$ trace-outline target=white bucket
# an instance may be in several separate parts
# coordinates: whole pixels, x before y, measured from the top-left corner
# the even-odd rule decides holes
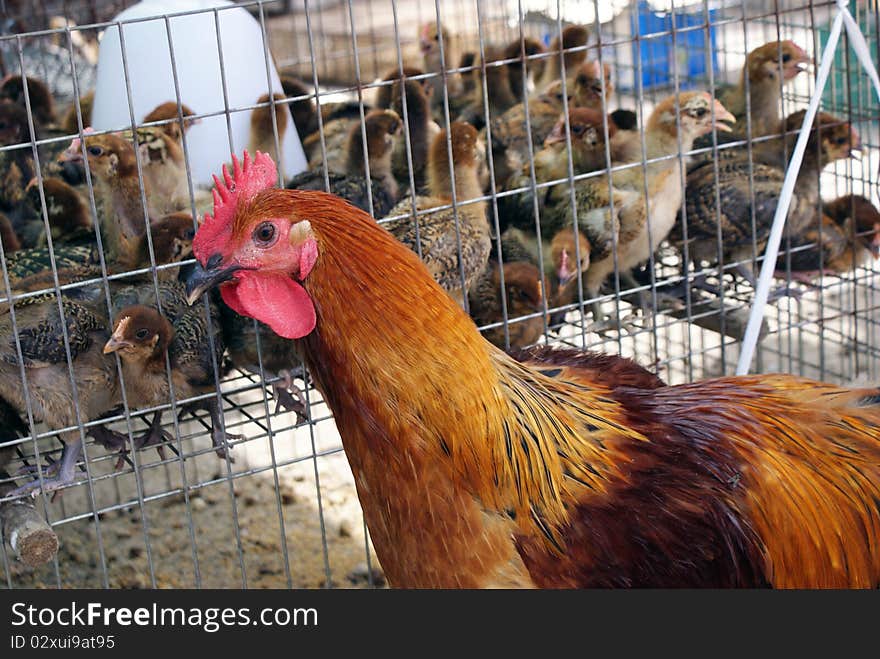
[[[144,0],[119,14],[114,20],[122,21],[192,10],[231,7],[217,12],[229,110],[252,106],[261,95],[270,93],[260,23],[248,11],[225,0]],[[222,112],[226,109],[214,11],[168,18],[181,100],[197,114]],[[139,123],[160,103],[177,100],[165,18],[121,25],[131,91],[134,119]],[[219,172],[223,163],[229,162],[231,152],[241,154],[248,144],[251,110],[230,113],[232,144],[229,139],[226,114],[203,118],[186,133],[193,181],[197,185],[212,186],[211,175]],[[105,30],[100,43],[92,123],[95,130],[118,130],[132,127],[118,27],[112,26]],[[306,168],[307,164],[292,118],[288,117],[287,130],[281,145],[284,177],[288,179]],[[270,55],[269,70],[273,92],[282,93],[280,81]],[[278,106],[279,111],[290,112],[286,106]]]

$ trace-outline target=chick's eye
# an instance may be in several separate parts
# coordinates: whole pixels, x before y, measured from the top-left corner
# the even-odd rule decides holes
[[[694,116],[698,118],[702,117],[706,115],[708,111],[706,108],[697,108],[692,112],[693,116]]]
[[[839,145],[842,145],[848,142],[848,138],[844,136],[843,136],[836,138],[835,143]]]
[[[263,222],[253,231],[253,239],[256,245],[265,249],[275,243],[276,237],[276,227],[270,222]]]
[[[190,240],[194,239],[195,233],[196,232],[192,229],[188,229],[184,234],[184,238],[188,240]]]
[[[791,56],[789,53],[785,53],[784,55],[783,53],[782,61],[785,63],[789,62],[791,58]]]
[[[98,156],[102,155],[103,151],[103,149],[99,146],[89,146],[87,150],[89,154],[94,156]]]
[[[142,328],[138,330],[137,331],[135,335],[137,339],[142,340],[146,339],[149,335],[149,330],[146,328]]]

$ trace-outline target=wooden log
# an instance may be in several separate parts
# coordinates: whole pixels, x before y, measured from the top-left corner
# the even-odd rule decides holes
[[[57,535],[36,509],[31,498],[7,501],[0,504],[0,531],[12,549],[17,559],[29,567],[36,567],[51,561],[58,551],[59,543]],[[0,496],[5,496],[15,488],[11,482],[0,484]],[[8,475],[0,470],[0,478],[9,479]]]

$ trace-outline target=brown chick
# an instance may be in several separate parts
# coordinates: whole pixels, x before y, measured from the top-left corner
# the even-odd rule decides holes
[[[167,126],[140,126],[135,132],[142,175],[144,182],[147,203],[151,216],[156,217],[181,210],[190,207],[189,189],[183,148],[181,142],[175,137],[176,131],[167,131]],[[119,133],[122,138],[130,142],[132,138],[132,132],[127,130]],[[133,176],[137,181],[137,171]]]
[[[442,72],[454,68],[459,59],[456,47],[451,38],[448,30],[444,27],[441,32],[435,22],[426,22],[419,27],[419,45],[422,56],[422,69],[427,73],[438,74],[424,80],[433,90],[430,98],[432,109],[439,117],[443,115],[444,86],[452,107],[455,99],[461,97],[463,93],[463,84],[459,75],[447,74],[445,81]],[[442,37],[442,58],[441,55],[441,35]]]
[[[794,80],[811,60],[805,51],[790,40],[767,43],[749,52],[737,85],[717,95],[725,106],[737,119],[734,129],[725,135],[715,134],[715,140],[720,144],[742,139],[748,134],[755,138],[776,132],[782,119],[783,106],[781,97],[783,86]],[[695,141],[695,148],[711,148],[713,137],[710,133]],[[747,118],[747,94],[749,101],[749,110]],[[713,154],[708,154],[702,159],[710,159]],[[735,151],[745,150],[736,147]]]
[[[735,267],[737,272],[754,286],[756,278],[751,266],[752,248],[761,253],[769,236],[785,174],[785,168],[759,163],[749,163],[747,153],[742,153],[742,157],[718,160],[718,176],[716,181],[715,168],[711,163],[702,164],[687,174],[687,229],[689,256],[696,262],[718,263],[717,234],[720,222],[724,262],[740,262]],[[786,225],[786,234],[795,236],[816,225],[821,219],[817,215],[819,192],[816,184],[820,171],[832,161],[852,157],[852,152],[860,147],[859,137],[849,124],[827,113],[819,113],[816,118],[820,131],[813,126],[795,187]],[[786,125],[793,128],[802,124],[804,111],[799,111],[786,118]],[[682,244],[683,231],[679,225],[670,237],[674,243]],[[773,293],[774,298],[789,292],[784,287]],[[716,189],[721,208],[716,212]]]
[[[91,173],[99,226],[102,235],[105,258],[110,262],[130,259],[138,237],[143,235],[149,223],[149,216],[145,213],[142,205],[135,153],[131,141],[110,133],[98,135],[85,135],[85,150],[88,166]],[[83,162],[81,141],[78,137],[61,156],[62,161],[80,166]],[[150,178],[145,173],[143,182],[149,199]],[[167,138],[163,132],[158,131],[163,144]]]
[[[53,273],[46,249],[22,250],[8,258],[7,265],[14,291],[20,293],[54,289],[55,272],[61,285],[102,278],[103,273],[94,249],[77,245],[60,245],[55,250],[56,269]],[[148,267],[178,264],[192,256],[192,243],[194,232],[192,217],[183,212],[169,215],[152,222],[150,226],[150,243],[145,234],[137,238],[131,249],[131,255],[119,261],[107,261],[107,274],[117,274]],[[173,280],[179,277],[179,267],[157,268],[156,277],[160,282]],[[132,279],[143,279],[152,284],[152,274],[124,278],[127,283]],[[99,286],[90,292],[100,298],[103,294],[103,289]],[[152,245],[152,259],[150,253],[150,245]]]
[[[319,169],[325,162],[329,172],[344,172],[347,159],[346,151],[348,138],[352,129],[359,126],[361,122],[359,112],[352,115],[346,114],[323,122],[321,131],[317,129],[303,140],[303,147],[308,159],[309,169]],[[322,131],[324,143],[322,148],[321,139]],[[365,114],[369,110],[365,108]]]
[[[0,212],[0,241],[2,241],[2,248],[5,256],[20,249],[21,245],[9,219],[6,215]]]
[[[586,107],[608,112],[609,123],[613,123],[618,131],[631,131],[637,135],[637,116],[634,111],[624,109],[610,110],[610,103],[614,89],[614,85],[611,78],[611,67],[606,61],[601,67],[598,61],[588,61],[580,66],[574,79],[574,90],[571,101],[573,105],[580,107]],[[625,134],[620,134],[617,139],[622,139]],[[639,153],[632,159],[640,157]]]
[[[138,304],[125,307],[116,315],[112,334],[103,347],[104,354],[117,353],[120,358],[128,406],[133,409],[166,405],[173,399],[166,369],[166,355],[169,362],[174,401],[183,401],[215,390],[214,364],[222,369],[223,346],[216,306],[212,305],[213,356],[203,306],[191,307],[181,303],[182,287],[178,284],[170,289],[176,291],[178,304],[164,305],[162,314],[155,307]],[[186,410],[208,409],[212,422],[212,442],[219,457],[227,457],[227,441],[241,439],[240,435],[224,434],[216,396],[185,405]],[[162,442],[172,438],[161,429],[162,409],[154,413],[148,432],[133,441],[135,449],[155,445],[161,451]],[[126,436],[106,430],[99,432],[99,441],[108,448],[117,448],[123,455],[127,448]],[[117,467],[122,465],[121,455]]]
[[[392,155],[392,172],[399,185],[407,188],[411,186],[410,173],[410,162],[412,166],[412,178],[416,191],[423,191],[427,183],[427,169],[429,148],[433,140],[441,130],[431,117],[429,92],[431,88],[412,80],[407,80],[402,84],[396,81],[392,87],[391,107],[402,119],[404,116],[402,86],[406,93],[406,115],[409,144],[409,157],[407,153],[406,133],[396,141]]]
[[[330,192],[369,212],[371,195],[373,216],[377,218],[383,217],[392,209],[398,198],[398,184],[392,173],[392,157],[394,146],[402,131],[402,121],[393,110],[374,110],[367,114],[364,123],[368,150],[370,179],[368,184],[364,162],[363,137],[359,123],[352,126],[347,139],[345,168],[342,173],[330,172],[326,181],[323,168],[314,168],[294,176],[286,185],[287,189],[324,190],[328,182]]]
[[[287,99],[298,98],[290,103],[289,107],[294,124],[301,141],[307,136],[317,130],[318,122],[313,89],[303,81],[293,76],[280,75],[282,89]]]
[[[543,74],[543,59],[530,59],[531,56],[538,55],[546,52],[544,46],[538,41],[529,37],[517,38],[506,46],[503,53],[505,59],[514,59],[518,61],[508,62],[507,67],[510,88],[517,101],[521,102],[528,93],[530,83],[537,79],[536,68],[540,68],[539,72]],[[524,87],[523,70],[524,65],[526,70],[526,82]],[[541,61],[541,67],[536,67],[537,63]]]
[[[480,75],[478,68],[478,55],[474,52],[466,52],[461,55],[459,62],[458,69],[465,69],[460,72],[459,76],[462,83],[462,98],[471,98],[477,85],[478,76]]]
[[[596,297],[607,278],[617,269],[628,285],[635,285],[630,271],[648,260],[676,223],[682,201],[681,180],[681,158],[671,158],[615,171],[612,175],[612,188],[602,176],[579,181],[575,188],[578,225],[592,246],[590,266],[585,275],[585,287],[590,297]],[[726,129],[725,121],[733,121],[733,116],[706,92],[686,92],[666,98],[657,105],[648,120],[644,136],[647,160],[678,154],[680,141],[682,151],[690,150],[696,138],[716,128]],[[571,204],[556,204],[562,215],[557,221],[560,225],[572,225]],[[593,312],[597,329],[607,325],[598,305],[594,303]],[[615,320],[609,326],[618,327]]]
[[[417,252],[434,278],[461,306],[465,306],[466,294],[472,284],[485,268],[491,249],[489,225],[486,216],[486,201],[463,203],[483,196],[478,170],[485,155],[485,146],[479,141],[476,129],[462,122],[453,122],[451,129],[454,187],[457,209],[447,208],[424,214],[426,210],[452,204],[453,188],[448,161],[446,131],[442,131],[434,140],[431,146],[428,174],[428,184],[431,197],[416,197],[417,218],[413,217],[412,199],[405,199],[389,212],[391,216],[406,216],[399,219],[393,219],[384,225],[398,240]]]
[[[108,337],[107,320],[100,311],[65,296],[61,298],[62,313],[54,295],[22,299],[15,304],[15,327],[10,313],[0,314],[0,353],[0,396],[25,419],[31,410],[35,422],[44,422],[50,430],[59,430],[96,420],[121,403],[115,366],[101,354],[101,347]],[[79,428],[57,433],[64,446],[61,458],[44,470],[43,491],[54,491],[73,482],[76,474],[76,466],[83,444]],[[13,496],[40,490],[40,479],[13,490]],[[26,389],[22,385],[22,369],[26,380]],[[68,367],[68,350],[71,359]]]
[[[177,142],[182,144],[182,135],[193,125],[199,121],[198,119],[187,119],[195,116],[195,112],[185,104],[178,105],[175,101],[169,101],[160,104],[145,116],[142,123],[147,123],[163,121],[168,122],[159,126],[166,134]],[[181,126],[180,118],[181,114],[184,119]]]
[[[7,99],[0,101],[0,146],[24,145],[19,148],[0,152],[0,210],[10,211],[18,207],[24,199],[25,186],[35,174],[35,168],[32,148],[30,144],[31,137],[26,110],[17,104]]]
[[[71,135],[77,134],[79,130],[75,100],[67,109],[61,121],[59,128],[65,133]],[[79,97],[79,106],[82,126],[86,127],[91,125],[91,117],[94,100],[94,89]]]
[[[277,164],[280,170],[283,171],[283,160],[276,147],[276,125],[278,145],[282,144],[288,127],[289,115],[283,103],[285,96],[281,93],[274,93],[273,98],[278,104],[269,103],[269,94],[264,94],[257,99],[258,106],[252,110],[250,121],[249,143],[248,147],[250,152],[255,153],[261,151],[270,155]]]
[[[375,107],[382,109],[395,109],[392,104],[393,98],[395,95],[399,96],[399,90],[394,94],[393,89],[397,86],[390,84],[385,84],[376,88],[376,96]],[[410,78],[416,76],[421,76],[425,74],[423,70],[417,67],[404,65],[402,71],[396,67],[389,70],[382,79],[382,82],[388,83],[399,80],[402,78]],[[427,78],[423,78],[416,81],[423,89],[425,97],[429,99],[433,92],[433,87],[427,82]]]
[[[791,254],[781,251],[777,263],[777,278],[787,278],[789,271],[793,280],[809,284],[816,278],[825,275],[837,275],[852,271],[859,266],[865,266],[880,257],[880,212],[869,199],[858,195],[847,195],[823,204],[823,211],[820,228],[812,226],[791,238]]]
[[[0,86],[0,98],[4,98],[26,108],[26,101],[29,101],[32,115],[40,128],[46,128],[54,125],[57,120],[54,107],[54,99],[47,85],[40,79],[33,77],[27,77],[23,80],[22,75],[10,75],[5,78]],[[27,87],[27,100],[26,98],[24,86],[26,82]]]
[[[504,60],[504,53],[502,49],[487,47],[484,52],[485,65],[485,74],[480,70],[477,77],[477,84],[469,102],[458,116],[458,121],[463,121],[471,124],[479,129],[483,128],[487,121],[501,116],[517,103],[517,98],[512,91],[506,65],[495,63]],[[488,120],[485,113],[486,98],[488,102]],[[485,100],[483,90],[484,84],[486,89]]]
[[[604,127],[606,120],[602,112],[593,109],[571,107],[569,111],[568,120],[572,150],[571,158],[574,176],[606,168],[607,163],[605,133]],[[498,205],[502,228],[514,227],[529,233],[535,241],[535,202],[533,194],[531,174],[528,164],[524,164],[518,174],[510,177],[504,187],[506,191],[522,190],[516,194],[499,196]],[[536,185],[564,179],[569,177],[566,121],[564,115],[559,117],[549,135],[545,138],[543,148],[534,154],[534,164]],[[568,184],[537,187],[537,204],[540,215],[541,233],[544,241],[550,241],[559,230],[571,224],[570,211],[561,207],[571,205]],[[616,127],[608,124],[609,137],[614,138]]]
[[[53,244],[93,244],[95,240],[91,214],[88,203],[76,189],[59,178],[48,177],[43,179],[42,187]],[[24,247],[37,247],[45,244],[45,226],[42,213],[42,204],[38,180],[35,176],[28,184],[25,190],[27,201],[33,212],[31,218],[17,223],[16,228]]]
[[[561,34],[554,37],[547,51],[547,56],[544,60],[544,69],[536,87],[539,92],[544,90],[554,82],[561,80],[560,51],[564,51],[563,57],[566,75],[569,81],[573,81],[578,68],[586,58],[587,52],[585,47],[590,35],[590,29],[585,25],[571,25],[564,28]]]
[[[502,349],[521,348],[534,344],[544,332],[544,321],[541,315],[530,318],[523,317],[542,312],[545,286],[538,268],[528,261],[505,262],[503,266],[504,286],[501,285],[501,268],[497,261],[490,261],[468,293],[470,315],[478,327],[501,323],[496,327],[483,329],[482,334],[490,342]],[[506,315],[502,300],[502,295],[506,301]]]
[[[502,115],[492,120],[490,127],[491,131],[493,162],[497,188],[504,188],[511,176],[521,173],[524,166],[529,161],[529,134],[531,138],[533,154],[540,149],[547,137],[551,134],[564,110],[564,100],[561,80],[549,86],[541,95],[529,100],[528,107],[530,125],[526,126],[526,107],[524,103],[519,103],[508,110]]]

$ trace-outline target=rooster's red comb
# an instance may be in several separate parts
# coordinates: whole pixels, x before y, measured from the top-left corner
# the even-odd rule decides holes
[[[274,187],[277,181],[277,168],[271,157],[265,153],[257,151],[252,161],[246,149],[241,162],[235,155],[232,156],[233,170],[231,175],[225,163],[222,168],[222,179],[216,175],[213,176],[215,186],[213,190],[213,214],[207,212],[193,242],[194,254],[201,262],[218,249],[223,241],[222,236],[231,234],[235,211],[240,203],[248,201],[260,191]]]

